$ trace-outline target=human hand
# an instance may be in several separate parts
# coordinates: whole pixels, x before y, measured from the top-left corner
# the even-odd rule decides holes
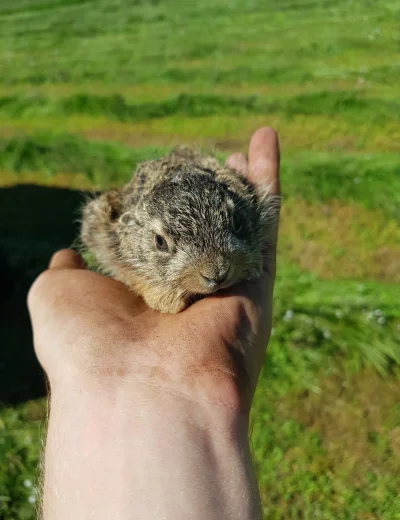
[[[275,254],[276,242],[266,244],[265,267],[261,278],[254,282],[247,282],[197,302],[183,312],[176,315],[164,315],[147,308],[141,299],[119,282],[86,269],[80,257],[70,250],[60,251],[53,256],[49,270],[42,274],[34,284],[29,295],[29,306],[33,324],[36,353],[50,380],[61,379],[77,373],[105,382],[110,379],[130,379],[183,395],[195,401],[204,399],[248,412],[271,329],[272,295],[275,271]],[[251,182],[264,186],[270,185],[272,193],[278,194],[279,149],[276,133],[270,128],[261,128],[253,136],[250,143],[248,161],[243,154],[233,154],[227,159],[227,164],[249,178]]]
[[[248,443],[248,415],[271,328],[272,295],[275,272],[276,222],[271,243],[265,244],[265,260],[263,274],[259,280],[240,284],[197,302],[181,313],[173,315],[161,314],[150,309],[121,283],[85,269],[82,259],[69,249],[53,255],[49,270],[40,275],[30,290],[28,301],[33,327],[36,353],[50,381],[51,404],[44,462],[43,520],[68,520],[72,518],[120,519],[191,518],[206,520],[211,518],[247,520],[262,519],[260,499],[252,465]],[[262,128],[251,138],[248,161],[242,153],[229,156],[227,163],[256,184],[270,186],[272,193],[279,194],[279,152],[276,133],[272,129]]]

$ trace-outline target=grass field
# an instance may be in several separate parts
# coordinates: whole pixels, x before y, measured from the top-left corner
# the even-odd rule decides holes
[[[160,156],[176,143],[197,143],[223,158],[232,150],[245,151],[249,137],[258,126],[269,124],[278,130],[281,142],[283,203],[273,333],[253,408],[251,441],[266,519],[400,520],[400,99],[400,3],[395,0],[247,0],[187,2],[176,0],[5,0],[0,3],[0,245],[0,276],[10,271],[15,285],[1,300],[0,402],[0,518],[6,520],[34,519],[37,492],[37,469],[46,410],[41,372],[33,357],[30,330],[24,300],[30,283],[46,264],[53,249],[72,244],[82,190],[122,184],[140,160]]]

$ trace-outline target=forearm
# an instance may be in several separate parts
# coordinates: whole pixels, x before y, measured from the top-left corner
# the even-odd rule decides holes
[[[140,383],[105,382],[97,386],[87,385],[83,387],[70,380],[53,384],[51,408],[45,456],[45,474],[43,504],[44,520],[94,519],[98,520],[163,519],[192,518],[197,520],[224,519],[253,520],[261,518],[258,491],[249,454],[246,419],[237,412],[215,404],[197,403],[154,387],[145,387]]]

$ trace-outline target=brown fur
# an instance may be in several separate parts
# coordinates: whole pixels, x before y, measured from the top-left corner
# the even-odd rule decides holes
[[[279,209],[279,198],[260,191],[230,168],[221,166],[215,158],[201,155],[191,149],[180,147],[164,158],[139,164],[132,180],[119,190],[109,190],[86,204],[83,209],[81,239],[85,247],[90,250],[103,270],[143,297],[149,306],[162,312],[179,312],[200,295],[209,294],[239,281],[255,279],[260,275],[262,266],[262,249],[276,225]],[[164,238],[168,250],[158,250],[156,240],[158,234]]]

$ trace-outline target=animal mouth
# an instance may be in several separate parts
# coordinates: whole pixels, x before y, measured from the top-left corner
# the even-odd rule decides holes
[[[221,267],[203,270],[198,273],[198,276],[201,289],[200,293],[210,294],[215,292],[221,289],[228,287],[232,285],[233,271],[234,270],[232,265],[226,265]]]
[[[200,300],[212,295],[221,290],[229,287],[234,284],[231,282],[219,286],[214,289],[210,289],[200,292],[193,293],[188,296],[188,305],[191,305],[195,303]]]
[[[198,289],[198,294],[201,294],[205,296],[209,294],[212,294],[220,290],[225,289],[231,286],[235,282],[226,280],[222,282],[217,282],[213,280],[209,282],[207,282],[199,291]]]

